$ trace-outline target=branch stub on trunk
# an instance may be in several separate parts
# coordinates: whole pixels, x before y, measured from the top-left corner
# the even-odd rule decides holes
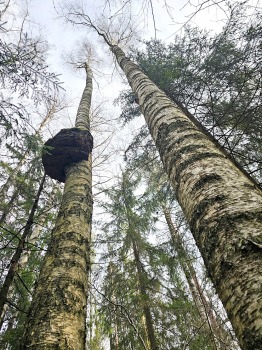
[[[45,143],[42,155],[42,162],[47,175],[61,182],[65,182],[66,175],[65,172],[65,168],[70,165],[78,162],[84,160],[88,160],[88,157],[92,150],[93,146],[93,138],[90,132],[86,130],[81,130],[77,128],[72,128],[70,129],[62,129],[58,134],[51,138]]]

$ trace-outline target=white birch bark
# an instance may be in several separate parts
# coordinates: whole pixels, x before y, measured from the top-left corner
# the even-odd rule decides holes
[[[84,350],[86,334],[86,316],[88,285],[88,274],[90,266],[90,258],[89,253],[90,249],[91,231],[92,203],[91,172],[92,159],[90,154],[89,159],[70,165],[66,171],[66,179],[62,201],[47,253],[45,257],[33,298],[25,336],[25,340],[21,348],[33,350],[51,349],[64,350]],[[76,127],[89,131],[89,112],[92,90],[92,78],[90,69],[86,66],[87,80],[76,118]]]
[[[236,334],[243,349],[248,350],[260,350],[262,342],[262,261],[262,191],[253,184],[207,137],[161,90],[142,73],[138,67],[127,58],[118,46],[110,46],[125,74],[133,91],[136,95],[147,124],[158,149],[165,169],[170,179],[179,202],[187,219],[210,276],[227,312]]]

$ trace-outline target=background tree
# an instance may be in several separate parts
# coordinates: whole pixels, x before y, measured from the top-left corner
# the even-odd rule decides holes
[[[103,205],[105,212],[109,215],[107,224],[102,226],[102,234],[96,237],[96,247],[103,246],[102,256],[95,266],[102,266],[94,269],[94,274],[100,277],[95,278],[96,289],[100,302],[98,308],[99,321],[97,326],[110,340],[110,349],[119,349],[130,344],[136,349],[152,349],[152,344],[148,338],[149,331],[148,322],[153,329],[153,335],[160,349],[186,348],[191,349],[203,348],[208,349],[223,349],[224,343],[214,335],[203,325],[208,322],[199,317],[199,312],[195,301],[190,294],[190,290],[181,271],[181,266],[191,259],[178,253],[170,241],[166,239],[166,230],[161,223],[161,205],[156,199],[157,189],[149,186],[145,191],[146,183],[138,176],[127,170],[110,190],[106,191],[108,198]],[[227,348],[236,349],[235,345],[229,342]],[[103,284],[101,288],[101,275],[104,275]],[[146,312],[150,312],[150,316],[146,319]]]

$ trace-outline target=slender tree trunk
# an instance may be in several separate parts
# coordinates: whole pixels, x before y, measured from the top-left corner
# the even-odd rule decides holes
[[[138,277],[140,293],[143,298],[143,305],[144,303],[143,310],[145,318],[145,319],[147,334],[150,346],[150,350],[158,350],[153,323],[151,312],[150,310],[148,297],[146,289],[145,280],[145,274],[144,272],[141,264],[139,251],[135,241],[134,238],[133,234],[131,232],[131,235],[133,250]]]
[[[5,205],[2,208],[2,214],[0,218],[0,226],[2,226],[6,219],[8,215],[14,204],[14,203],[18,196],[20,191],[18,188],[16,188],[11,197],[8,203],[2,203]]]
[[[174,246],[176,251],[180,257],[180,263],[186,278],[194,301],[196,305],[199,312],[201,318],[201,322],[205,325],[205,329],[210,332],[214,343],[215,349],[219,348],[223,350],[234,349],[233,345],[229,343],[229,335],[223,327],[220,324],[217,320],[209,300],[206,296],[200,284],[196,273],[194,267],[189,259],[188,255],[186,251],[179,232],[175,226],[171,217],[170,209],[166,208],[163,208],[164,213],[165,217],[171,236]]]
[[[205,324],[208,322],[206,313],[205,313],[198,290],[196,286],[195,281],[192,275],[195,273],[194,269],[191,263],[187,261],[187,254],[184,249],[180,236],[171,218],[170,212],[167,208],[163,208],[164,214],[169,230],[174,248],[177,253],[179,257],[179,262],[182,268],[186,278],[191,293],[194,301],[199,312],[201,318],[201,322]]]
[[[63,198],[51,239],[43,264],[34,294],[26,328],[24,342],[20,349],[40,350],[44,349],[75,350],[84,350],[86,333],[86,315],[88,284],[88,274],[90,267],[90,257],[89,257],[91,234],[92,201],[91,176],[91,153],[88,159],[71,165],[66,170],[66,177]],[[89,114],[92,90],[92,73],[86,64],[87,80],[77,114],[75,126],[83,130],[90,130]]]
[[[35,224],[29,236],[26,240],[27,248],[28,249],[24,249],[19,262],[19,270],[20,270],[24,269],[30,257],[32,250],[28,247],[32,247],[36,244],[41,232],[42,227],[43,228],[45,222],[45,218],[43,215],[41,218],[37,220],[37,224],[35,221]],[[51,207],[52,201],[52,196],[50,195],[48,200],[45,206],[49,209],[49,204]]]
[[[258,187],[236,167],[214,143],[188,118],[180,108],[176,105],[142,73],[140,69],[126,57],[120,47],[109,44],[126,76],[133,91],[137,96],[141,109],[160,154],[165,169],[174,188],[175,193],[187,219],[206,266],[207,270],[222,301],[241,345],[244,350],[260,350],[262,342],[262,318],[261,314],[262,300],[262,286],[261,282],[262,270],[262,240],[261,236],[262,226],[262,194]]]
[[[110,320],[111,318],[111,326],[113,326],[113,333],[110,334],[110,350],[119,350],[119,346],[118,327],[118,323],[117,316],[115,310],[111,313]],[[116,297],[115,294],[115,286],[112,284],[114,283],[112,280],[111,284],[112,288],[110,291],[109,299],[112,304],[116,305],[117,303]],[[112,262],[110,262],[109,265],[109,271],[110,277],[114,276],[115,272],[115,264]]]
[[[35,213],[37,209],[40,196],[43,189],[44,184],[45,180],[45,173],[41,182],[35,199],[30,212],[29,217],[26,223],[23,233],[19,239],[18,245],[9,265],[9,269],[2,287],[0,291],[0,315],[4,315],[4,306],[6,302],[8,294],[17,270],[18,264],[24,248],[25,242],[30,233],[33,223]]]
[[[6,314],[7,308],[8,310],[8,306],[6,303],[3,307],[2,314],[0,316],[0,332],[2,328],[5,320]]]
[[[116,317],[116,316],[115,314],[114,329],[114,334],[115,346],[115,350],[119,350],[119,344],[118,329],[118,325]]]
[[[117,317],[115,312],[113,312],[113,314],[111,317],[111,326],[113,327],[113,331],[114,332],[110,333],[109,339],[110,337],[110,350],[119,350],[119,343],[118,328],[118,324]],[[111,301],[114,303],[116,303],[115,297],[113,292],[111,297]]]
[[[85,349],[87,350],[91,348],[92,341],[93,337],[93,322],[94,324],[93,315],[94,313],[93,308],[92,301],[93,303],[92,294],[93,293],[90,293],[88,302],[89,304],[89,322],[88,320],[89,326],[89,330],[88,328],[89,333],[89,337],[86,338],[86,342]],[[92,284],[92,277],[91,270],[90,268],[88,273],[89,275],[89,280],[91,286]]]
[[[133,215],[132,210],[128,202],[126,190],[125,175],[123,175],[122,189],[123,193],[126,212],[129,227],[128,232],[130,235],[135,261],[136,266],[139,285],[139,289],[140,293],[143,298],[143,312],[145,317],[146,325],[147,336],[150,346],[150,350],[157,350],[159,349],[157,344],[153,322],[149,304],[145,281],[145,273],[142,266],[140,259],[140,255],[138,247],[135,238],[137,234],[134,230],[133,225]]]
[[[0,192],[0,212],[2,212],[2,214],[0,218],[0,225],[3,225],[7,218],[12,214],[12,210],[14,206],[17,202],[19,198],[20,194],[22,194],[23,188],[24,187],[23,180],[15,179],[13,175],[17,175],[17,172],[16,174],[12,174],[2,188]],[[8,189],[13,186],[14,187],[13,191],[10,198],[11,199],[7,199],[7,193]],[[30,169],[24,174],[24,178],[26,178],[26,175],[32,170],[31,166]],[[12,181],[8,182],[10,178]]]

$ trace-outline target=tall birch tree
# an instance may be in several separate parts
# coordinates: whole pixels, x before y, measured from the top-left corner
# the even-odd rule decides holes
[[[259,349],[262,341],[261,298],[261,273],[262,265],[261,261],[262,199],[262,192],[208,139],[206,135],[193,124],[180,108],[176,105],[142,73],[138,66],[129,60],[118,46],[111,45],[111,50],[115,55],[118,63],[124,72],[133,91],[137,96],[141,109],[160,154],[161,159],[175,191],[176,196],[187,219],[210,276],[223,303],[243,349]]]
[[[47,253],[44,260],[34,294],[25,332],[25,337],[21,349],[59,349],[67,350],[71,349],[78,350],[85,348],[87,292],[88,292],[88,273],[90,266],[89,256],[91,235],[92,199],[91,178],[91,153],[87,159],[68,165],[65,170],[66,175],[64,191],[62,201]],[[76,129],[83,131],[90,131],[89,115],[92,91],[92,72],[86,63],[86,84],[78,110],[75,125]]]
[[[261,302],[262,298],[261,278],[262,266],[261,260],[262,198],[261,190],[228,158],[224,152],[205,135],[201,129],[190,120],[188,116],[155,85],[124,53],[118,45],[108,39],[107,35],[96,27],[87,15],[77,13],[74,18],[76,23],[84,24],[96,30],[98,34],[104,38],[124,73],[139,104],[153,139],[157,147],[166,172],[171,182],[177,198],[187,220],[207,269],[220,298],[223,303],[243,350],[259,350],[262,342]]]

